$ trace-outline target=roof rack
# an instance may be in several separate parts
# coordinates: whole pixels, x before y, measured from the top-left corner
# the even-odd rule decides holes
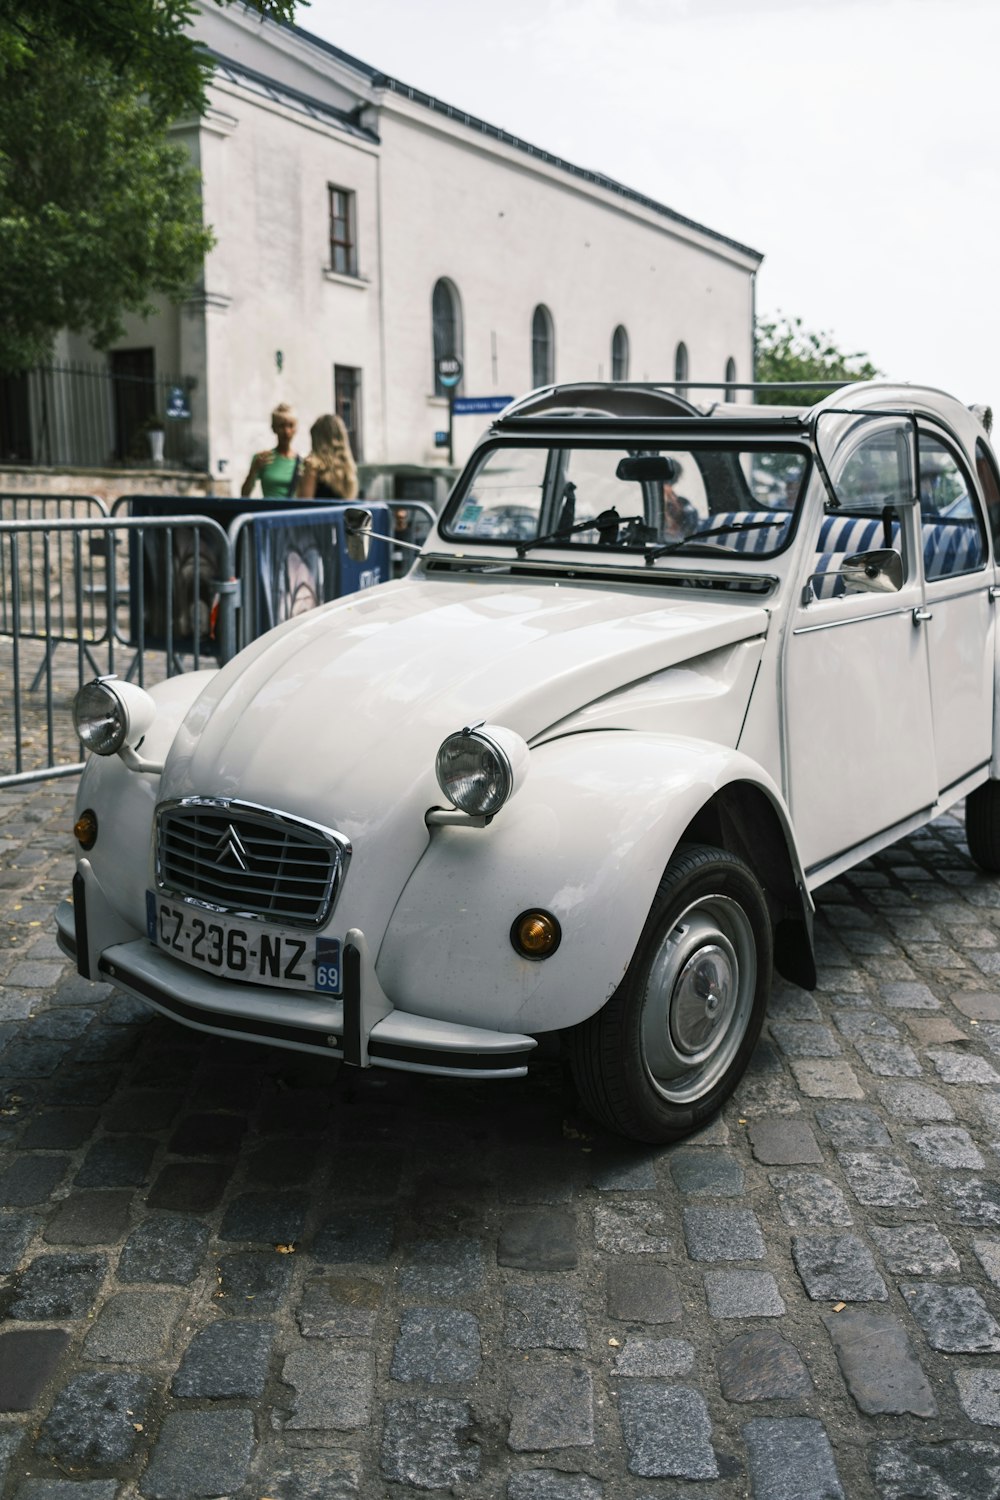
[[[574,382],[537,388],[511,403],[497,418],[495,425],[502,427],[529,418],[564,416],[567,420],[577,416],[681,417],[702,416],[703,412],[682,395],[680,391],[814,391],[831,392],[859,383],[852,381],[802,382],[798,384],[777,382],[645,382],[618,381],[614,382]]]

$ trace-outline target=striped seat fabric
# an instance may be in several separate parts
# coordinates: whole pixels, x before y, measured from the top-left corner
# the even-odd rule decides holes
[[[824,517],[818,537],[817,551],[821,553],[855,553],[890,546],[898,547],[899,522],[892,522],[890,529],[891,539],[887,545],[885,538],[885,528],[880,517],[855,517],[836,514],[829,514]]]
[[[983,544],[976,521],[970,518],[954,521],[923,524],[923,538],[925,577],[930,580],[971,571],[983,566],[986,560]]]
[[[717,538],[707,538],[709,543],[716,540],[727,548],[745,553],[773,552],[785,542],[792,512],[780,510],[776,511],[751,511],[721,512],[710,514],[701,520],[697,531],[693,534],[696,538],[700,532],[730,526],[748,528]]]
[[[974,570],[986,561],[977,523],[971,519],[943,522],[923,522],[922,528],[925,577],[930,580]],[[845,555],[886,547],[884,523],[880,517],[856,517],[832,514],[824,517],[819,534],[815,572],[837,571]],[[890,546],[899,549],[899,523],[894,521],[890,525]]]
[[[812,588],[812,596],[817,599],[825,599],[842,596],[845,591],[845,582],[840,573],[841,566],[848,553],[827,551],[819,553],[815,557],[810,580]]]
[[[838,573],[846,556],[889,546],[899,550],[899,522],[890,522],[888,544],[884,522],[880,516],[855,516],[833,513],[824,516],[817,541],[817,552],[812,573]],[[970,571],[985,564],[985,553],[977,524],[972,518],[942,522],[924,522],[922,526],[925,576],[930,580]],[[791,511],[757,511],[717,512],[704,518],[694,536],[701,532],[728,526],[748,528],[717,539],[729,549],[748,554],[772,553],[785,542],[791,518]],[[815,591],[820,597],[830,597],[844,590],[830,587]]]

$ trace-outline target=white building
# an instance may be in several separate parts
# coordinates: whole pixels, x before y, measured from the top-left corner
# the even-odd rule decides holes
[[[336,408],[349,419],[360,458],[367,462],[444,463],[448,400],[435,378],[435,355],[457,353],[465,368],[458,394],[473,397],[514,396],[539,383],[592,379],[744,381],[752,378],[753,288],[760,254],[598,174],[582,170],[379,72],[305,32],[203,1],[196,31],[216,62],[205,118],[177,128],[203,175],[204,216],[216,234],[199,295],[147,322],[132,320],[112,366],[175,371],[192,378],[188,455],[236,488],[253,451],[267,444],[269,411],[281,399],[298,408],[305,444],[313,417]],[[486,421],[482,415],[454,419],[454,461],[463,460]]]

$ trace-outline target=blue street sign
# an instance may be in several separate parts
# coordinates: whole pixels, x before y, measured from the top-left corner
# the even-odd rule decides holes
[[[166,404],[166,417],[171,418],[190,418],[191,414],[184,388],[175,386],[169,389]]]
[[[449,435],[447,431],[435,431],[434,438],[434,446],[437,448],[443,448],[448,446],[449,439]]]
[[[502,410],[514,400],[514,396],[502,396],[472,397],[455,397],[453,404],[453,411],[456,416],[463,415],[486,414],[495,413]]]

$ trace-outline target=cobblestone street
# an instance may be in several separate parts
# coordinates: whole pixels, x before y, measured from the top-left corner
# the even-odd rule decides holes
[[[631,1148],[593,1129],[551,1063],[521,1082],[472,1085],[320,1065],[290,1052],[222,1042],[157,1019],[107,986],[83,982],[55,948],[53,913],[71,878],[71,780],[0,791],[0,859],[4,925],[0,964],[0,1494],[7,1500],[186,1500],[217,1495],[247,1500],[383,1500],[424,1490],[475,1500],[658,1500],[665,1497],[983,1500],[1000,1492],[1000,886],[971,865],[960,820],[947,817],[819,893],[820,988],[812,995],[778,981],[756,1061],[721,1120],[674,1149]]]

